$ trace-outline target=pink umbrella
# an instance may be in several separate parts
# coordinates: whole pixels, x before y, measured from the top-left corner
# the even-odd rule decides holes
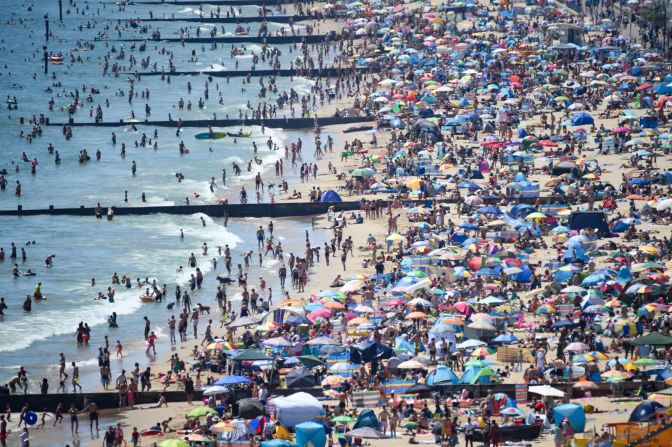
[[[307,317],[310,321],[314,321],[318,318],[324,318],[326,319],[330,317],[332,313],[329,309],[319,309],[312,311]]]
[[[631,131],[631,129],[627,127],[623,126],[619,127],[618,127],[613,130],[613,133],[627,133]]]

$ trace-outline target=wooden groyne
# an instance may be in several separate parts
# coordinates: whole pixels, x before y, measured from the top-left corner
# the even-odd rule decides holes
[[[234,70],[213,70],[191,71],[160,71],[140,72],[136,73],[132,72],[125,72],[126,75],[153,76],[194,76],[203,75],[215,77],[229,78],[242,77],[265,77],[269,76],[282,77],[337,77],[349,75],[359,72],[366,72],[373,69],[366,67],[346,68],[330,67],[328,68],[300,69],[280,69]]]
[[[140,22],[176,22],[180,21],[184,22],[201,23],[211,23],[234,24],[266,22],[271,23],[294,23],[312,20],[336,19],[338,17],[319,17],[302,15],[286,16],[225,16],[220,15],[212,17],[209,16],[189,17],[154,18],[140,19]]]
[[[156,38],[150,37],[144,38],[122,39],[105,39],[105,41],[112,42],[155,42],[192,44],[197,43],[223,43],[228,44],[253,43],[274,45],[283,44],[315,44],[338,40],[344,37],[333,32],[328,34],[319,34],[292,35],[278,36],[274,35],[262,36],[245,35],[239,36],[218,36],[212,37],[208,36],[183,38],[175,37],[164,37]],[[348,39],[358,39],[363,36],[353,35],[345,37]]]
[[[322,126],[355,124],[370,123],[374,122],[374,117],[364,116],[357,116],[353,117],[298,118],[253,119],[242,120],[240,119],[216,119],[182,120],[181,127],[186,128],[227,127],[237,128],[248,126],[264,126],[268,128],[299,129],[313,128],[317,125]],[[81,127],[85,126],[106,127],[115,127],[135,125],[141,125],[163,127],[171,127],[176,128],[179,122],[175,120],[159,120],[153,121],[147,120],[130,122],[122,120],[114,122],[76,122],[73,117],[67,122],[52,122],[47,118],[46,125],[63,127],[61,126]]]
[[[207,5],[224,6],[262,6],[291,4],[300,3],[307,4],[308,0],[191,0],[169,1],[158,1],[141,0],[137,1],[129,1],[130,4],[157,5],[156,6],[168,5],[189,6],[207,4]],[[118,5],[118,2],[109,2],[108,4]]]
[[[112,207],[116,216],[126,216],[160,214],[187,215],[202,213],[212,217],[229,217],[233,218],[246,217],[280,218],[287,217],[305,217],[327,213],[329,207],[334,206],[337,211],[355,211],[360,209],[360,200],[348,200],[340,202],[292,202],[269,204],[213,204],[197,205],[133,206]],[[0,217],[18,217],[44,215],[63,216],[95,216],[95,206],[87,206],[59,208],[49,205],[45,208],[33,209],[25,209],[19,204],[16,209],[6,210],[0,210]],[[548,196],[516,199],[518,203],[534,204],[538,199],[541,204],[563,203],[563,197],[557,196]],[[436,203],[457,204],[456,199],[438,199],[434,200],[406,200],[404,205],[420,205],[431,206]],[[483,197],[485,204],[497,204],[501,199],[497,197]],[[380,197],[384,205],[389,204],[389,194],[381,192]],[[102,210],[106,212],[108,205],[101,203]]]

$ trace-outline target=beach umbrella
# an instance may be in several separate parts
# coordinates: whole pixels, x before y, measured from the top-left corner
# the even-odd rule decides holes
[[[472,366],[476,367],[481,368],[488,366],[488,365],[489,364],[482,360],[476,359],[472,359],[465,362],[465,366]]]
[[[565,392],[547,385],[543,385],[539,386],[530,386],[527,391],[534,394],[538,394],[545,397],[558,397],[560,398],[565,396]]]
[[[213,385],[233,385],[237,384],[250,383],[251,380],[243,376],[232,375],[228,376],[224,376],[213,383]]]
[[[500,411],[500,415],[501,414],[505,416],[519,416],[525,413],[521,410],[517,408],[513,407],[506,407]]]
[[[369,427],[361,427],[348,432],[347,431],[347,435],[354,437],[363,438],[376,439],[380,439],[385,437],[381,432],[373,428]]]
[[[224,386],[219,385],[215,385],[207,388],[203,391],[203,395],[209,396],[214,395],[225,394],[229,392],[229,388]]]
[[[525,218],[525,220],[529,220],[544,219],[547,217],[546,215],[540,212],[535,212],[528,214]]]
[[[337,301],[326,301],[328,302],[324,303],[325,310],[343,310],[345,309],[345,305]],[[322,317],[325,318],[327,317]]]
[[[218,415],[217,411],[212,408],[205,406],[200,406],[188,412],[186,416],[188,418],[197,418],[206,416],[210,414],[217,416]]]
[[[485,321],[477,321],[469,324],[467,327],[474,329],[487,330],[496,330],[495,326]]]
[[[657,360],[650,358],[641,358],[632,363],[638,366],[648,366],[660,364],[661,362]]]
[[[592,351],[587,354],[597,359],[602,360],[608,360],[610,357],[606,354],[602,352],[596,351]]]
[[[589,351],[590,347],[587,345],[583,343],[577,342],[576,342],[568,344],[565,348],[565,351],[572,352],[585,352]]]
[[[418,361],[413,360],[409,360],[407,361],[401,362],[401,363],[397,365],[397,369],[421,369],[425,367],[426,366]]]
[[[478,347],[469,355],[472,357],[484,357],[491,354],[495,353],[494,349],[490,348],[482,347]]]
[[[568,286],[570,287],[566,287],[561,290],[562,293],[581,293],[586,292],[586,289],[582,288],[584,287],[576,286]]]
[[[536,309],[535,313],[538,314],[551,314],[557,311],[557,310],[553,305],[549,304],[543,304]]]
[[[488,344],[487,343],[480,340],[473,339],[469,339],[456,345],[457,349],[466,349],[474,347],[482,346],[486,346]]]
[[[351,372],[358,371],[362,365],[345,362],[337,362],[330,366],[328,370],[341,373],[346,372]]]
[[[405,320],[424,319],[428,317],[428,315],[426,313],[422,312],[413,312],[411,313],[410,313],[404,317]]]
[[[354,318],[347,322],[347,325],[350,326],[367,325],[371,323],[367,318],[361,317],[356,317],[358,318]]]
[[[513,335],[505,333],[500,335],[496,337],[492,340],[493,342],[504,343],[514,343],[518,341],[519,341],[519,339]]]
[[[581,380],[573,384],[573,388],[579,389],[586,390],[598,389],[599,388],[597,384],[591,381],[587,380]]]
[[[272,338],[265,340],[262,341],[262,346],[275,347],[273,348],[292,347],[295,345],[291,342],[290,342],[282,337],[274,337],[276,338]]]
[[[331,422],[345,424],[350,424],[356,422],[356,419],[346,415],[341,415],[331,419]]]
[[[230,350],[237,349],[237,347],[231,343],[225,342],[213,342],[215,343],[211,343],[206,346],[206,350],[217,350],[226,351]]]
[[[355,292],[360,290],[367,285],[366,284],[363,280],[351,280],[343,286],[341,287],[340,291],[344,293],[348,293]]]
[[[324,386],[337,387],[341,385],[344,380],[345,379],[341,376],[337,375],[328,375],[322,380],[321,385]]]
[[[158,443],[158,447],[190,447],[190,443],[184,440],[178,439],[172,438],[174,439],[167,439],[162,441]]]

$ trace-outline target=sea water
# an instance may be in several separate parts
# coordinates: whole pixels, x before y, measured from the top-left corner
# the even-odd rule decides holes
[[[227,43],[212,51],[208,44],[149,42],[147,52],[137,52],[138,43],[114,42],[117,26],[123,28],[122,38],[148,37],[128,27],[127,18],[148,17],[151,9],[156,17],[196,17],[194,9],[177,4],[129,5],[122,12],[112,3],[99,1],[79,2],[80,15],[64,1],[64,23],[58,23],[58,2],[33,2],[6,0],[0,13],[2,29],[0,89],[5,97],[16,98],[19,110],[0,109],[0,131],[3,136],[0,169],[7,169],[8,188],[0,193],[0,209],[88,206],[140,206],[143,192],[149,205],[183,204],[188,197],[191,203],[209,203],[233,190],[236,197],[241,181],[252,178],[259,170],[269,182],[271,165],[285,152],[268,150],[266,142],[270,136],[280,148],[299,138],[311,145],[311,134],[250,127],[252,138],[196,140],[193,135],[208,130],[187,128],[178,136],[175,128],[157,128],[137,124],[137,131],[128,124],[114,128],[74,127],[73,139],[66,141],[60,127],[43,126],[43,135],[30,142],[19,133],[29,134],[31,126],[18,120],[44,113],[53,122],[67,122],[68,94],[77,88],[84,103],[72,117],[77,122],[93,122],[88,110],[101,104],[106,122],[128,119],[132,111],[138,120],[145,120],[145,103],[151,107],[151,119],[195,119],[237,117],[239,110],[263,101],[273,104],[278,95],[258,98],[258,77],[245,84],[243,78],[213,78],[204,110],[196,106],[203,93],[206,76],[171,76],[170,85],[158,76],[146,76],[134,84],[137,92],[150,89],[150,99],[134,98],[132,105],[116,92],[129,93],[129,74],[101,77],[103,55],[112,49],[125,51],[126,58],[117,62],[127,66],[130,54],[139,59],[149,57],[165,68],[168,58],[161,50],[172,52],[178,70],[233,70],[237,60],[239,71],[252,68],[252,52],[259,54],[260,46],[246,43],[243,55],[232,58]],[[144,304],[137,298],[145,290],[135,288],[136,278],[150,278],[168,286],[167,302],[173,302],[175,285],[184,286],[193,270],[186,268],[189,254],[196,253],[199,267],[206,275],[203,291],[192,295],[192,302],[215,306],[213,258],[217,258],[217,246],[229,245],[234,255],[234,273],[243,253],[256,247],[251,237],[258,225],[266,225],[267,219],[232,219],[226,229],[222,221],[199,214],[187,216],[160,215],[117,217],[111,222],[90,217],[39,216],[29,217],[0,217],[0,245],[8,253],[10,242],[27,251],[27,261],[16,260],[22,272],[31,269],[38,276],[13,278],[11,272],[14,261],[8,258],[0,265],[0,293],[10,307],[0,321],[0,382],[6,382],[22,365],[30,371],[32,393],[43,376],[51,378],[51,392],[56,390],[58,352],[64,352],[69,363],[76,360],[85,374],[81,383],[88,389],[97,388],[97,349],[107,335],[112,352],[117,339],[122,341],[126,350],[144,353],[143,316],[148,315],[160,338],[159,350],[166,352],[164,324],[172,313],[162,304]],[[99,292],[106,292],[114,272],[132,277],[133,289],[117,286],[115,303],[93,300]],[[302,78],[277,78],[278,92],[294,90],[301,95],[310,92],[312,81]],[[163,37],[177,37],[180,27],[188,27],[193,38],[197,24],[184,22],[153,22],[150,27],[160,29]],[[283,241],[285,252],[301,253],[303,229],[309,230],[309,222],[302,221],[290,227],[296,238]],[[37,282],[41,282],[46,301],[34,302],[31,314],[20,310],[24,296],[32,293]],[[92,338],[88,348],[76,345],[73,335],[80,320],[92,327]],[[43,74],[42,45],[50,52],[65,54],[63,65],[48,64],[49,75]],[[278,45],[284,69],[299,55],[290,45]],[[258,273],[270,279],[276,278],[279,261],[266,261]],[[247,172],[247,162],[253,158],[253,141],[264,164]],[[131,370],[133,359],[147,360],[140,356],[112,364],[114,375],[123,367]],[[30,174],[30,165],[20,160],[24,151],[29,159],[38,159],[37,175]],[[144,131],[158,147],[135,147]],[[107,328],[106,319],[114,311],[121,322],[118,329]],[[44,13],[48,13],[52,36],[44,41]],[[192,111],[176,109],[179,98],[193,102]],[[233,178],[231,166],[236,161],[245,172],[242,178]],[[58,166],[47,150],[50,142],[63,160]],[[80,164],[77,154],[86,148],[92,160]],[[243,15],[257,15],[255,7],[241,7]],[[14,196],[16,179],[22,183],[22,196]],[[177,148],[182,140],[190,152],[181,156]],[[45,267],[45,257],[56,254],[52,268]],[[221,169],[227,169],[227,187],[221,184]],[[109,40],[93,40],[100,32],[108,32]],[[259,24],[250,23],[250,35],[256,35]],[[208,186],[213,176],[218,186],[213,193]],[[203,37],[213,25],[200,24]],[[86,102],[91,87],[101,90]],[[70,63],[70,55],[80,56],[83,62]],[[131,175],[131,161],[137,164],[137,175]],[[126,145],[126,158],[119,156],[122,143]],[[201,254],[204,242],[209,246],[208,256]],[[223,92],[224,104],[219,105],[217,91]],[[46,110],[51,97],[55,103],[53,111]],[[94,159],[97,148],[103,153],[99,162]],[[281,299],[279,285],[275,290],[276,303]],[[205,5],[204,15],[217,8]],[[236,25],[225,24],[228,35]],[[81,44],[85,41],[94,44],[93,50]],[[187,93],[187,82],[192,83],[192,94]],[[283,223],[276,225],[279,233],[287,225]],[[277,114],[291,116],[288,108]],[[112,145],[112,131],[118,136]],[[223,270],[221,257],[217,273]],[[178,183],[177,172],[185,177]],[[256,67],[269,68],[264,62]]]

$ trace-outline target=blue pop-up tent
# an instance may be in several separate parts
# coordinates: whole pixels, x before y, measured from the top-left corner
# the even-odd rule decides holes
[[[589,114],[585,112],[578,112],[573,115],[571,122],[572,126],[590,125],[594,124],[594,117]]]
[[[323,203],[328,202],[342,202],[341,198],[337,192],[333,190],[327,190],[322,193],[320,201]]]
[[[327,440],[326,434],[323,425],[313,422],[305,422],[300,424],[296,425],[296,443],[297,447],[325,447]]]
[[[435,369],[428,374],[425,383],[426,385],[431,386],[437,384],[459,384],[459,379],[455,373],[449,368],[445,365],[438,365]]]
[[[574,403],[568,403],[553,407],[554,419],[556,424],[560,423],[563,419],[567,418],[576,431],[580,433],[585,430],[586,418],[585,412],[582,406]]]

